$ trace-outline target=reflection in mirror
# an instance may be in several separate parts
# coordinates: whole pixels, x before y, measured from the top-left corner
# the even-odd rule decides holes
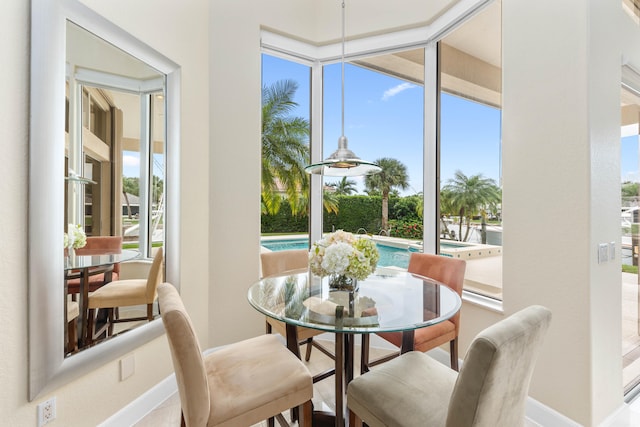
[[[114,318],[142,317],[143,321],[117,324],[109,331],[89,335],[88,307],[90,292],[106,288],[111,281],[136,278],[145,283],[150,275],[150,265],[156,253],[164,253],[163,264],[158,264],[158,277],[179,287],[179,130],[180,68],[172,61],[75,0],[31,0],[31,102],[29,174],[29,400],[86,374],[158,337],[164,331],[155,306],[142,303],[134,307],[121,308]],[[70,223],[82,238],[62,240]],[[98,309],[95,326],[111,325]]]
[[[63,312],[67,314],[64,354],[70,355],[123,333],[145,321],[124,322],[125,319],[138,318],[145,319],[147,307],[143,305],[98,309],[94,319],[88,309],[91,304],[92,294],[108,284],[100,293],[110,292],[127,279],[144,279],[148,273],[123,263],[106,264],[86,263],[84,269],[72,269],[80,257],[88,257],[101,253],[121,252],[122,248],[138,251],[143,259],[153,256],[153,249],[164,245],[163,220],[164,214],[165,76],[155,69],[67,20],[66,78],[65,163],[66,178],[65,193],[67,205],[64,224],[79,226],[87,236],[87,245],[74,251],[74,262],[65,261],[66,300]],[[102,236],[118,236],[110,246]],[[149,318],[153,319],[158,313],[156,304]]]

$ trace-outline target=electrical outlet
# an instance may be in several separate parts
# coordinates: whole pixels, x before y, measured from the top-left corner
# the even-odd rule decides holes
[[[37,406],[38,414],[38,427],[42,427],[52,421],[56,418],[56,399],[57,398],[53,397],[40,404]]]

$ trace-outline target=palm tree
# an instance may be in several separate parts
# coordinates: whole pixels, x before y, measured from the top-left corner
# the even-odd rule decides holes
[[[347,179],[347,177],[343,177],[340,181],[334,183],[330,183],[326,185],[336,188],[335,189],[335,194],[340,195],[350,195],[356,191],[356,182],[352,180]]]
[[[270,86],[262,88],[262,173],[261,192],[263,213],[275,214],[279,211],[282,199],[281,190],[285,193],[294,214],[301,211],[299,193],[308,194],[308,178],[303,168],[308,162],[309,153],[308,146],[309,123],[306,119],[299,117],[292,117],[288,115],[298,104],[292,100],[299,84],[291,80],[281,80]]]
[[[382,199],[382,221],[381,226],[382,230],[388,231],[388,205],[389,195],[392,190],[403,189],[409,188],[406,166],[397,159],[389,158],[380,158],[375,161],[382,169],[380,173],[373,175],[369,175],[365,177],[365,188],[369,194],[380,192]]]
[[[499,188],[492,179],[486,178],[481,174],[473,175],[468,177],[458,170],[456,171],[453,179],[449,179],[447,185],[442,189],[450,192],[451,200],[452,205],[458,213],[460,219],[458,236],[461,237],[463,220],[466,220],[466,230],[465,235],[462,241],[467,241],[470,231],[470,224],[472,216],[478,214],[485,216],[487,209],[494,209],[501,200],[501,193]]]

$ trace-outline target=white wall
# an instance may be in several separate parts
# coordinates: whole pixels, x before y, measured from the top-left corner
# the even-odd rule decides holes
[[[5,62],[0,80],[3,94],[0,101],[2,158],[3,166],[0,170],[0,229],[2,233],[0,248],[0,277],[3,296],[0,300],[0,335],[2,342],[0,350],[0,415],[3,425],[36,426],[36,405],[50,396],[57,397],[57,418],[50,426],[79,426],[96,425],[168,375],[172,369],[165,337],[155,340],[134,352],[136,374],[120,383],[118,361],[114,361],[86,376],[32,402],[27,402],[28,370],[27,326],[27,222],[29,81],[29,2],[25,0],[6,0],[0,3],[1,54]],[[207,271],[208,218],[206,195],[208,191],[208,142],[209,136],[208,113],[208,0],[181,2],[146,0],[134,2],[123,0],[104,2],[92,0],[86,3],[182,66],[183,85],[182,126],[183,149],[182,154],[182,205],[183,224],[197,224],[182,229],[183,260],[190,260],[181,270],[186,304],[191,307],[198,332],[206,338],[206,317]]]

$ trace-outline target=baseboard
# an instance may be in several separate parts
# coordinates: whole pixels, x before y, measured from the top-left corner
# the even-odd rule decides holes
[[[147,415],[175,393],[177,392],[177,385],[175,375],[173,374],[163,380],[103,422],[97,427],[115,427],[132,426],[141,420]]]

